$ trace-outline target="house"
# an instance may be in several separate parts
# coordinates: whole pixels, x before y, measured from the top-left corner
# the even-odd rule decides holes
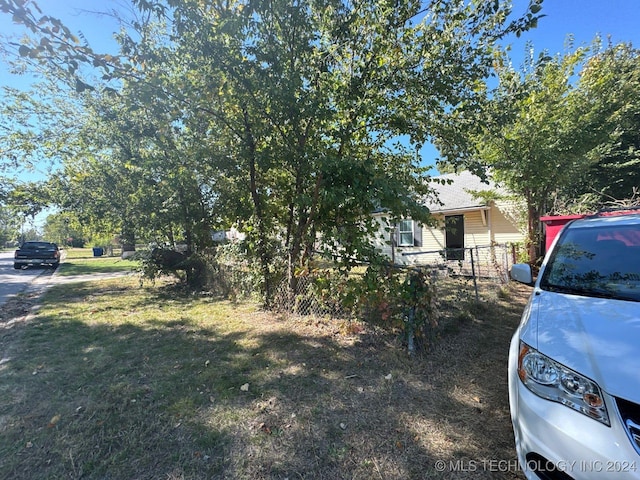
[[[240,231],[233,226],[226,230],[219,230],[211,232],[211,237],[214,242],[218,244],[245,240],[246,234]]]
[[[514,261],[514,244],[523,244],[525,237],[524,220],[521,203],[509,196],[508,192],[490,180],[486,183],[471,173],[466,171],[456,174],[448,174],[437,177],[433,185],[438,198],[425,202],[436,222],[433,226],[421,225],[411,219],[400,220],[396,225],[390,226],[383,212],[375,214],[384,233],[376,240],[376,246],[397,264],[445,264],[455,262],[470,265],[472,258],[476,261],[476,265],[499,263],[506,268]]]

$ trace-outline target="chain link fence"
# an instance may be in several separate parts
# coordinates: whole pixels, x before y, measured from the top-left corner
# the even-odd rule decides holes
[[[486,247],[426,252],[414,255],[412,261],[401,264],[375,263],[354,267],[347,271],[320,262],[287,276],[285,268],[274,271],[272,281],[280,274],[280,280],[271,283],[265,304],[268,309],[284,316],[306,316],[344,320],[345,328],[358,327],[358,322],[367,322],[401,334],[410,353],[434,344],[440,333],[449,325],[455,327],[461,322],[473,319],[479,309],[491,307],[491,301],[505,295],[502,287],[508,280],[508,271],[518,257],[517,247],[509,245],[493,245]],[[260,271],[246,261],[232,261],[237,255],[226,256],[213,252],[173,266],[175,270],[185,270],[187,284],[193,277],[210,292],[232,300],[258,296],[263,286]],[[151,277],[171,270],[169,263],[158,264],[149,261]],[[165,258],[157,255],[149,255],[149,260]]]
[[[484,246],[477,246],[469,248],[450,249],[416,252],[407,252],[402,254],[403,259],[407,264],[431,268],[448,276],[455,275],[475,278],[489,279],[502,283],[508,282],[508,273],[512,265],[517,262],[521,247],[516,244],[495,244]]]
[[[498,289],[509,281],[509,271],[520,253],[518,244],[501,244],[460,249],[452,249],[405,254],[410,259],[401,265],[388,265],[387,269],[399,275],[418,270],[428,276],[434,290],[440,292],[436,297],[453,301],[479,300],[491,298]],[[364,265],[351,271],[348,276],[332,269],[307,270],[293,278],[284,278],[276,288],[274,306],[277,311],[284,314],[344,317],[353,316],[358,306],[361,313],[369,310],[366,305],[355,305],[359,301],[357,292],[349,291],[363,276],[368,266]],[[385,299],[377,299],[383,304]]]
[[[299,275],[292,278],[284,278],[276,288],[273,305],[273,309],[282,314],[292,314],[304,316],[310,315],[315,316],[330,316],[336,318],[341,318],[349,316],[351,310],[341,301],[339,292],[330,290],[337,287],[329,278],[336,278],[336,271],[327,269],[307,272],[303,275]]]

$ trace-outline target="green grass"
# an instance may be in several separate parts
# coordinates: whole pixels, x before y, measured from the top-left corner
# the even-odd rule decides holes
[[[93,282],[65,284],[50,288],[36,314],[27,320],[0,315],[0,354],[0,478],[165,479],[234,479],[451,478],[452,472],[437,472],[435,460],[515,459],[506,396],[506,347],[527,295],[501,294],[506,298],[476,312],[484,316],[461,326],[458,334],[440,339],[438,347],[425,356],[410,360],[395,336],[364,326],[359,329],[344,328],[344,321],[314,318],[283,318],[261,311],[252,303],[235,304],[208,296],[181,296],[165,282],[141,287],[136,278],[127,277]],[[477,478],[515,478],[510,472],[479,472]]]
[[[134,271],[138,266],[138,262],[131,260],[124,260],[119,257],[110,257],[106,256],[94,257],[91,249],[67,248],[63,250],[63,260],[58,270],[57,274],[63,276],[85,275],[95,273],[108,273],[127,272]]]
[[[64,256],[69,259],[78,259],[99,258],[103,258],[108,257],[105,252],[105,256],[101,257],[94,257],[93,248],[85,248],[67,247],[63,247],[62,250],[64,252]],[[114,248],[113,252],[116,257],[119,257],[120,250]]]
[[[93,258],[93,252],[91,248],[84,248],[66,247],[62,247],[60,251],[64,252],[64,257],[70,259],[89,258]],[[95,257],[98,258],[100,257]]]

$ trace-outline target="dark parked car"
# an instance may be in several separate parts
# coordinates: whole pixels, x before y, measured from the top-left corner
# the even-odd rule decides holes
[[[55,268],[59,265],[60,259],[60,251],[56,243],[37,241],[31,241],[29,242],[24,242],[19,249],[14,252],[14,268],[18,269],[29,266],[36,265],[48,265]]]

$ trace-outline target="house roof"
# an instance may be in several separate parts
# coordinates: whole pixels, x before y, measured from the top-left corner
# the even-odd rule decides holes
[[[436,200],[432,198],[427,201],[426,205],[433,213],[457,211],[474,210],[487,208],[485,201],[481,198],[475,198],[469,191],[495,191],[499,193],[505,193],[504,189],[500,188],[489,177],[485,182],[477,176],[468,171],[464,171],[459,173],[445,174],[434,178],[447,183],[432,182],[432,186],[440,203]]]

